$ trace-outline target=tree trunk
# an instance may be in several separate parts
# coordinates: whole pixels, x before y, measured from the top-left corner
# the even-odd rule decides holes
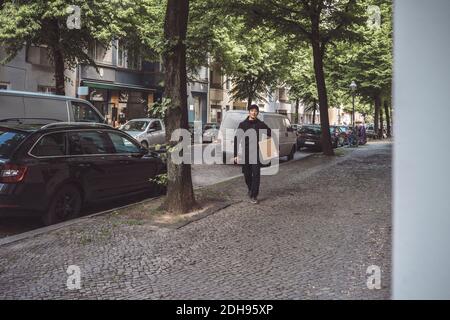
[[[315,124],[316,114],[316,104],[314,101],[313,109],[313,113],[312,124]]]
[[[185,43],[187,28],[189,9],[189,0],[168,0],[165,19],[164,32],[165,40],[172,45],[163,55],[165,70],[165,88],[164,95],[166,99],[170,99],[170,103],[166,113],[166,140],[171,148],[179,142],[169,142],[173,131],[179,128],[188,129],[187,98],[186,50],[186,45]],[[168,178],[167,195],[165,205],[166,209],[171,213],[185,213],[190,211],[194,208],[196,204],[192,185],[191,164],[176,164],[172,162],[170,152],[168,152]]]
[[[380,112],[379,111],[381,107],[381,98],[379,94],[377,94],[374,98],[375,105],[374,112],[374,136],[377,137],[378,137],[379,133],[379,116]]]
[[[248,110],[252,103],[252,97],[250,96],[248,97],[247,106],[247,110]]]
[[[389,105],[387,100],[385,100],[384,103],[384,107],[386,119],[387,127],[387,137],[390,138],[391,136],[391,126],[390,122],[391,120],[390,118]]]
[[[295,107],[295,123],[297,123],[298,125],[299,121],[299,100],[297,97]]]
[[[58,22],[59,20],[55,19],[50,22],[50,28],[51,28],[50,32],[52,36],[51,39],[52,39],[50,48],[50,53],[53,59],[54,67],[54,73],[56,92],[57,95],[65,95],[65,81],[64,70],[65,72],[64,57],[62,51],[60,47],[60,30]]]
[[[380,113],[380,128],[379,133],[378,135],[381,140],[383,137],[384,126],[383,121],[383,111],[382,106],[381,104],[379,109]]]
[[[319,21],[318,17],[311,16],[312,28],[312,38],[311,40],[313,52],[314,68],[319,101],[319,107],[321,120],[322,140],[322,149],[324,154],[332,156],[334,153],[331,142],[331,138],[329,126],[328,105],[325,77],[323,65],[324,48],[324,44],[320,42],[319,25]]]
[[[56,48],[54,49],[53,50],[53,54],[55,69],[55,78],[56,94],[59,95],[65,95],[65,80],[64,71],[65,71],[63,54],[62,54],[61,50],[60,50]]]

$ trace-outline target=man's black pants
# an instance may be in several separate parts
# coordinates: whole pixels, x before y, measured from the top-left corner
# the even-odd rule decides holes
[[[260,176],[261,168],[260,164],[244,164],[242,169],[248,189],[250,192],[250,197],[256,199],[257,197],[259,192],[260,180]]]

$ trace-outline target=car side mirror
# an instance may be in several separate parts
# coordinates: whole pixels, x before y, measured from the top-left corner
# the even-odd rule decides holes
[[[139,154],[143,156],[149,153],[149,150],[146,148],[142,146],[141,146],[139,150]]]
[[[157,131],[155,128],[149,128],[147,132],[150,133]]]
[[[149,150],[142,146],[138,149],[140,150],[136,153],[132,153],[131,156],[136,158],[140,158],[148,154],[149,152]]]

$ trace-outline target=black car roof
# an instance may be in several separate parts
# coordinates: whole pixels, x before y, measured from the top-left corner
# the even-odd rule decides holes
[[[34,132],[38,130],[42,127],[42,125],[36,124],[20,124],[4,123],[0,123],[0,128],[4,128],[15,131],[28,132]]]
[[[55,131],[63,129],[98,129],[119,130],[117,129],[105,124],[95,123],[73,123],[57,122],[48,124],[36,123],[14,123],[10,122],[4,123],[0,122],[0,127],[6,128],[11,130],[31,133],[36,132],[48,132]]]

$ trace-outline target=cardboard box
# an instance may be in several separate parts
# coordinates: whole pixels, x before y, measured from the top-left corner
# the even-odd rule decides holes
[[[261,160],[265,162],[271,159],[279,157],[279,154],[278,149],[275,144],[272,138],[268,138],[270,139],[265,139],[259,142],[259,145]]]

